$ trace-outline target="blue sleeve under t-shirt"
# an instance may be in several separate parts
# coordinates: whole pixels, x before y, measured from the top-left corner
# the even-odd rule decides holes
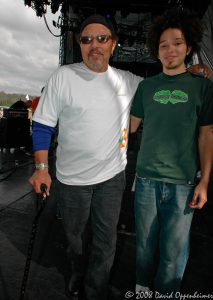
[[[52,135],[56,132],[56,128],[45,125],[42,124],[34,121],[33,124],[33,134],[32,132],[33,149],[34,151],[43,150],[49,150]]]

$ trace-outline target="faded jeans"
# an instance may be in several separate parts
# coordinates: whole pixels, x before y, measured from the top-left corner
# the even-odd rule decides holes
[[[194,186],[168,183],[138,177],[136,177],[135,200],[135,213],[136,235],[136,284],[146,287],[164,294],[170,292],[180,290],[181,282],[189,254],[190,233],[190,229],[194,210],[187,206],[192,199],[194,190]]]
[[[58,180],[56,188],[58,203],[69,245],[68,250],[68,256],[72,267],[72,271],[76,272],[80,275],[84,275],[85,280],[84,282],[86,294],[88,300],[95,300],[106,299],[110,272],[113,262],[116,248],[117,230],[117,225],[119,218],[122,197],[125,186],[125,174],[124,171],[112,178],[104,182],[92,185],[84,186],[73,186],[62,184]],[[91,240],[87,240],[85,231],[89,222],[92,235]],[[88,256],[88,264],[85,262]]]

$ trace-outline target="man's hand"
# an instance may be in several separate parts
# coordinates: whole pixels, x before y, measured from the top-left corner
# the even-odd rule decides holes
[[[210,78],[212,75],[212,71],[207,65],[203,64],[198,64],[196,65],[191,65],[188,69],[187,67],[187,71],[192,72],[190,73],[200,74],[204,76],[205,77]]]
[[[189,207],[192,208],[197,209],[201,209],[207,201],[207,188],[206,184],[201,181],[200,182],[195,189],[193,198],[191,202],[189,203]]]
[[[50,176],[48,172],[48,169],[43,169],[45,170],[36,170],[30,178],[29,181],[29,183],[33,186],[36,193],[41,193],[40,186],[41,188],[41,184],[45,184],[47,186],[46,195],[49,196],[49,194],[51,183],[52,181]]]

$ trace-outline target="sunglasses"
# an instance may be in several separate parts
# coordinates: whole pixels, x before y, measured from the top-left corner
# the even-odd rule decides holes
[[[110,38],[111,40],[112,38],[112,36],[108,35],[98,35],[96,36],[81,36],[79,39],[80,43],[83,44],[91,44],[94,39],[99,43],[104,44],[108,42]]]

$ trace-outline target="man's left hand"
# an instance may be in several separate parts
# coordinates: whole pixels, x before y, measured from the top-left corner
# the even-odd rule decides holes
[[[193,198],[191,202],[189,203],[189,207],[192,208],[197,209],[201,209],[207,201],[207,189],[206,184],[202,183],[202,180],[197,186],[195,189]]]

